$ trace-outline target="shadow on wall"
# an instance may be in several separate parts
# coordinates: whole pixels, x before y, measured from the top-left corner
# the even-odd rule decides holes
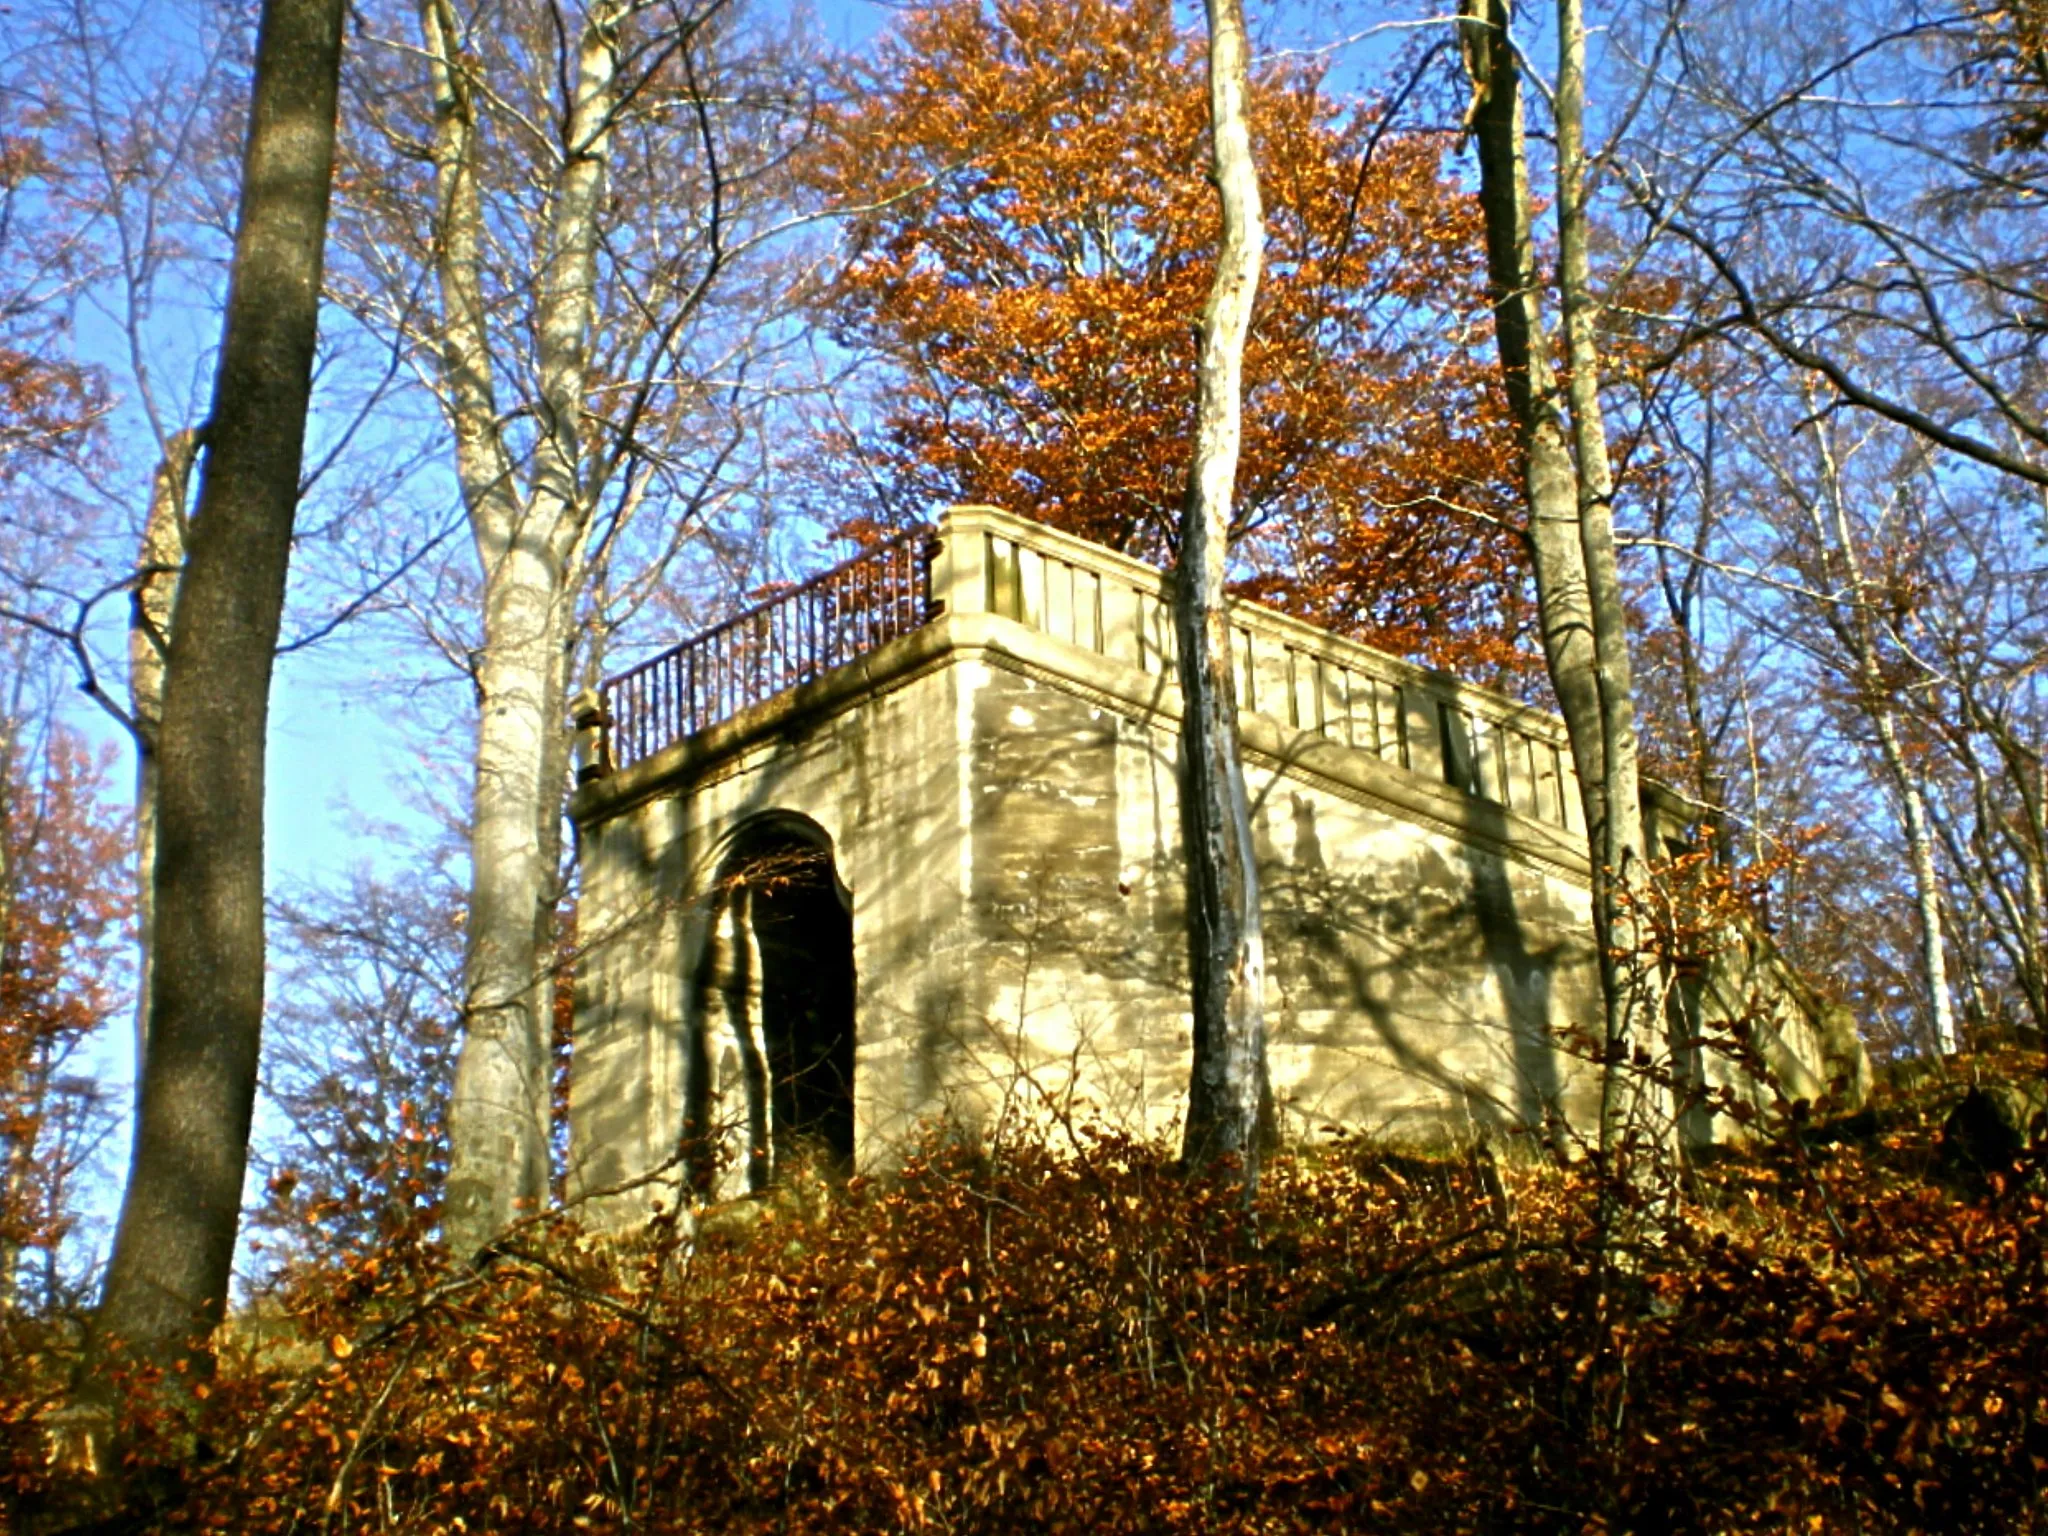
[[[1143,851],[1119,846],[1119,719],[1077,700],[1019,690],[1000,700],[1005,741],[973,765],[967,923],[895,922],[867,934],[860,1004],[865,1044],[902,1043],[869,1064],[861,1148],[879,1152],[933,1114],[988,1131],[1025,1112],[1100,1119],[1155,1134],[1180,1113],[1188,1064],[1182,862],[1158,828]],[[1487,846],[1512,839],[1505,811],[1475,839],[1422,835],[1372,811],[1346,815],[1331,865],[1325,803],[1274,778],[1254,813],[1266,899],[1273,1105],[1294,1132],[1337,1123],[1405,1136],[1477,1130],[1558,1138],[1572,1072],[1559,1047],[1561,1028],[1598,995],[1585,919],[1555,877],[1524,867]],[[755,811],[725,841],[690,925],[682,1133],[700,1195],[765,1188],[801,1147],[845,1168],[855,1154],[855,951],[850,898],[839,882],[830,836],[812,819],[786,811]]]
[[[977,690],[969,774],[969,941],[974,947],[954,1013],[923,1020],[917,1049],[936,1063],[934,1109],[983,1129],[1004,1127],[1019,1114],[1043,1112],[1057,1119],[1095,1116],[1139,1131],[1164,1129],[1166,1099],[1184,1088],[1185,943],[1178,931],[1179,892],[1161,893],[1159,855],[1127,869],[1121,765],[1172,774],[1172,761],[1152,762],[1153,732],[1108,707],[1023,678],[995,676]],[[1138,801],[1157,809],[1156,783]],[[1159,927],[1171,907],[1171,928]]]
[[[1305,1129],[1339,1123],[1410,1135],[1476,1129],[1555,1140],[1563,1134],[1568,1068],[1559,1051],[1559,1025],[1597,989],[1584,916],[1544,878],[1473,841],[1409,837],[1383,862],[1333,869],[1325,855],[1314,796],[1282,793],[1276,778],[1255,810],[1265,904],[1275,1107]],[[1072,719],[1028,755],[1017,750],[1015,724],[1001,774],[986,773],[976,809],[972,995],[946,1017],[923,1020],[916,1046],[937,1085],[929,1107],[986,1126],[1026,1100],[1063,1115],[1077,1102],[1130,1129],[1157,1131],[1173,1123],[1187,1084],[1186,945],[1182,922],[1184,870],[1178,851],[1154,845],[1136,869],[1118,870],[1113,770],[1087,760],[1114,749],[1107,730]],[[1481,831],[1505,843],[1512,834],[1503,811]]]
[[[1295,794],[1291,799],[1292,858],[1265,849],[1269,966],[1284,1004],[1274,1044],[1297,1054],[1302,1063],[1288,1089],[1296,1112],[1306,1121],[1399,1128],[1418,1119],[1433,1133],[1463,1127],[1553,1140],[1562,1129],[1566,1083],[1559,1051],[1559,1005],[1575,992],[1571,977],[1591,968],[1592,954],[1574,915],[1538,887],[1519,896],[1507,860],[1474,842],[1458,841],[1454,857],[1433,841],[1412,844],[1399,864],[1333,870],[1325,859],[1314,800]],[[1260,820],[1269,829],[1276,806]]]

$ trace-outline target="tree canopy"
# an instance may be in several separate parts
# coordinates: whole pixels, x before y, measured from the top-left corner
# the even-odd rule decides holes
[[[1026,0],[998,6],[958,0],[911,13],[869,61],[850,69],[813,175],[849,206],[843,262],[818,311],[839,345],[887,362],[875,411],[831,440],[829,485],[865,487],[864,514],[895,523],[948,502],[989,502],[1151,559],[1169,554],[1192,443],[1196,334],[1216,247],[1200,37],[1177,26],[1168,0]],[[1524,620],[1516,542],[1489,521],[1513,505],[1516,474],[1484,322],[1482,237],[1476,206],[1445,171],[1443,141],[1389,130],[1379,105],[1333,100],[1315,66],[1271,59],[1254,65],[1251,113],[1259,175],[1269,194],[1266,270],[1245,358],[1245,420],[1237,515],[1244,591],[1387,648],[1470,669],[1508,661]]]
[[[851,9],[779,0],[371,0],[110,0],[29,0],[16,17],[0,137],[0,1521],[9,1529],[1180,1530],[2048,1530],[2048,1419],[2034,1404],[2048,1329],[2048,396],[2048,0],[1789,8],[1742,0],[1466,0],[1447,8],[1261,6],[1247,102],[1215,105],[1191,0],[885,0],[857,57],[824,55]],[[1069,604],[1056,567],[904,528],[977,501],[1179,568],[1183,619],[1163,646],[1151,592]],[[1545,663],[1566,733],[1320,641],[1234,661],[1224,591],[1539,702]],[[119,1037],[139,994],[144,1111],[123,1238],[98,1323],[86,1298],[126,1101]],[[849,662],[843,634],[917,729],[890,764],[814,676]],[[1179,1000],[1175,936],[1238,991],[1228,1053]],[[1290,1093],[1290,1056],[1390,1087],[1350,1121]],[[1219,192],[1225,229],[1264,228],[1256,301],[1223,323]],[[1242,397],[1229,494],[1189,486],[1209,409]],[[647,773],[625,763],[625,691],[569,696],[644,656]],[[999,718],[1030,751],[952,768],[945,730]],[[1279,1070],[1213,1074],[1234,1129],[1204,1131],[1202,1060],[1256,1061],[1254,1019]],[[943,646],[1004,687],[914,697]],[[1846,1007],[1870,1047],[1779,1067]],[[1454,1146],[1385,1145],[1412,1103],[1442,1106]],[[819,529],[897,543],[817,581]],[[1602,1076],[1600,1112],[1556,1110],[1555,1066]],[[108,721],[137,758],[133,807],[109,787]],[[1038,711],[1068,641],[1092,670]],[[1284,789],[1325,764],[1344,814]],[[298,17],[297,44],[258,44],[257,14]],[[1046,644],[1006,648],[1004,594]],[[916,922],[882,923],[878,890],[918,901]],[[272,232],[230,255],[239,204]],[[1005,1094],[977,1124],[968,1067]],[[1017,785],[1017,820],[977,810]]]

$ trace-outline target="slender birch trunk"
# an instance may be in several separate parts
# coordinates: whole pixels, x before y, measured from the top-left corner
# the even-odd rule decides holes
[[[155,473],[138,556],[128,639],[130,714],[137,755],[135,818],[138,984],[134,1047],[138,1076],[147,1052],[148,1002],[154,950],[155,917],[154,882],[157,843],[158,741],[162,717],[165,667],[179,577],[185,558],[186,498],[197,445],[197,434],[186,429],[171,436]]]
[[[1938,1055],[1955,1055],[1961,1049],[1950,994],[1940,914],[1940,891],[1925,796],[1918,781],[1907,772],[1889,715],[1880,721],[1880,739],[1887,759],[1901,788],[1902,817],[1907,835],[1916,896],[1922,964],[1929,996],[1932,1038]]]
[[[556,168],[534,341],[540,385],[540,432],[523,494],[500,429],[479,257],[483,239],[473,90],[455,12],[448,0],[427,0],[421,15],[434,92],[438,216],[437,275],[443,311],[441,363],[461,482],[484,578],[483,643],[476,670],[479,711],[471,832],[472,881],[465,977],[469,1013],[450,1108],[451,1158],[444,1229],[457,1252],[475,1253],[548,1193],[549,1062],[553,916],[558,893],[559,820],[566,773],[565,676],[589,510],[581,475],[584,404],[595,299],[596,245],[615,104],[618,9],[604,4],[590,11],[581,34],[561,160]]]
[[[1606,915],[1609,956],[1608,1027],[1609,1068],[1603,1080],[1602,1145],[1611,1151],[1623,1127],[1644,1118],[1654,1139],[1662,1143],[1670,1110],[1644,1073],[1617,1069],[1654,1033],[1654,992],[1648,970],[1653,961],[1643,920],[1648,850],[1643,817],[1632,664],[1613,527],[1613,482],[1601,404],[1596,302],[1591,292],[1584,123],[1585,89],[1585,29],[1582,0],[1558,0],[1559,65],[1556,106],[1560,304],[1567,354],[1569,413],[1578,478],[1578,532],[1594,624],[1595,678],[1599,706],[1603,770],[1599,786],[1600,820],[1589,817],[1589,847],[1594,851],[1596,900]]]
[[[1222,214],[1217,270],[1203,317],[1195,448],[1183,510],[1175,614],[1183,704],[1181,807],[1187,859],[1187,895],[1194,1043],[1184,1157],[1195,1168],[1235,1157],[1246,1193],[1255,1191],[1259,1175],[1259,1116],[1265,1073],[1262,942],[1259,881],[1238,741],[1230,633],[1224,595],[1234,483],[1241,439],[1242,362],[1263,256],[1263,223],[1247,113],[1247,49],[1241,0],[1207,0],[1213,172]]]
[[[266,715],[297,502],[315,347],[334,145],[343,12],[342,0],[267,0],[262,9],[235,250],[199,497],[166,660],[159,741],[158,840],[154,874],[156,945],[149,998],[149,1035],[131,1169],[78,1398],[88,1413],[110,1407],[109,1354],[160,1364],[208,1365],[207,1338],[225,1313],[256,1086],[264,991],[263,824]],[[88,1426],[72,1465],[97,1470],[96,1432]]]
[[[1848,652],[1861,705],[1877,737],[1881,760],[1902,814],[1915,890],[1921,966],[1932,1040],[1938,1055],[1954,1055],[1958,1046],[1940,917],[1940,889],[1934,855],[1933,832],[1921,781],[1906,759],[1878,652],[1878,640],[1866,600],[1866,581],[1844,494],[1842,468],[1823,428],[1817,432],[1822,472],[1822,495],[1810,508],[1814,530],[1823,550],[1829,550],[1853,596],[1848,611],[1830,622]]]
[[[1477,140],[1497,345],[1523,456],[1529,535],[1547,668],[1565,720],[1587,825],[1605,1018],[1600,1146],[1610,1160],[1620,1153],[1630,1121],[1643,1111],[1632,1062],[1653,1022],[1636,894],[1646,867],[1632,679],[1612,525],[1612,482],[1598,397],[1599,367],[1588,267],[1583,127],[1584,25],[1578,0],[1559,0],[1560,64],[1557,97],[1559,243],[1569,387],[1560,387],[1543,322],[1531,234],[1531,210],[1519,65],[1509,37],[1509,0],[1463,0],[1460,37],[1474,90],[1470,127]],[[1665,1127],[1652,1126],[1653,1144],[1663,1144]]]

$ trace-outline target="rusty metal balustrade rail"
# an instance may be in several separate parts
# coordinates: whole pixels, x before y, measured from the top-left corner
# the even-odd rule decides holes
[[[919,525],[868,548],[831,569],[603,683],[609,770],[622,769],[781,692],[808,682],[926,624],[934,615],[930,576],[938,541],[932,527]]]

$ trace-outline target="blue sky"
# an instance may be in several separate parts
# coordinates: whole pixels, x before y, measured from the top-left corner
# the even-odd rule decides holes
[[[418,795],[396,787],[463,771],[465,741],[422,724],[461,716],[441,700],[412,698],[396,684],[406,669],[387,651],[389,640],[352,629],[310,652],[282,657],[278,663],[271,730],[270,795],[265,821],[273,885],[330,876],[359,861],[385,859],[391,851],[361,832],[365,816],[429,834],[431,821],[409,805]],[[157,380],[173,380],[171,409],[198,419],[210,381],[195,359],[210,342],[211,303],[203,297],[181,306],[173,293],[162,297],[152,323],[160,354],[151,360]],[[1343,38],[1384,19],[1391,7],[1332,0],[1298,0],[1278,7],[1252,5],[1250,20],[1276,46],[1298,46]],[[808,7],[823,38],[840,49],[864,47],[903,7],[895,0],[816,0]],[[128,376],[125,342],[112,311],[87,305],[80,315],[79,334],[88,349],[102,352],[116,382]],[[142,6],[137,11],[156,48],[194,47],[201,23],[179,34],[179,9]],[[1365,73],[1384,60],[1401,37],[1384,35],[1338,53],[1335,74]],[[125,443],[144,445],[125,457],[147,460],[149,437],[130,391],[120,421]],[[110,660],[121,652],[119,603],[102,608],[101,647]],[[73,718],[95,737],[127,743],[110,723],[83,703]],[[141,492],[147,471],[132,461],[120,473]],[[1181,3],[1190,25],[1199,22],[1200,7]]]
[[[271,794],[265,820],[272,882],[314,879],[380,856],[376,843],[361,836],[359,823],[365,815],[430,834],[430,825],[393,787],[438,771],[461,774],[466,741],[422,740],[418,708],[395,687],[379,695],[375,667],[364,668],[361,644],[347,635],[310,654],[280,659],[271,731]],[[1383,9],[1327,0],[1307,0],[1277,8],[1252,6],[1253,25],[1272,24],[1277,40],[1290,44],[1348,36],[1384,16]],[[811,8],[822,35],[839,49],[863,47],[903,8],[891,0],[822,0]],[[1369,67],[1399,43],[1395,36],[1384,36],[1340,54],[1339,69]],[[1200,8],[1183,6],[1194,22]],[[429,712],[445,718],[445,705]]]
[[[471,716],[452,668],[424,693],[404,685],[430,668],[374,626],[351,626],[321,646],[278,659],[270,725],[269,792],[265,813],[268,872],[273,893],[336,877],[361,864],[394,874],[406,868],[419,844],[441,835],[442,819],[427,802],[457,806],[466,776]],[[214,342],[215,310],[201,280],[171,278],[152,317],[151,371],[165,394],[170,425],[202,416],[211,383],[204,357]],[[80,307],[77,334],[86,351],[99,354],[123,399],[117,422],[121,460],[112,489],[119,505],[139,510],[155,448],[135,396],[119,305],[103,296]],[[1276,8],[1252,6],[1252,25],[1280,47],[1341,37],[1380,17],[1379,9],[1327,0],[1306,0]],[[129,0],[148,45],[119,62],[140,89],[175,53],[205,45],[201,11]],[[864,47],[903,8],[889,0],[819,0],[809,8],[823,39],[842,51]],[[120,678],[125,610],[120,602],[103,603],[96,635],[109,680]],[[126,736],[82,698],[71,711],[72,721],[93,737],[129,750]],[[109,1030],[103,1071],[110,1080],[131,1077],[128,1030]],[[1348,51],[1336,72],[1339,77],[1388,52],[1397,40],[1388,37]],[[111,570],[132,556],[132,531],[112,529],[103,559]],[[304,581],[297,581],[286,633],[309,622]],[[308,546],[294,559],[299,575],[317,569],[325,550]],[[113,782],[132,783],[132,766],[124,761]],[[1199,6],[1181,5],[1189,22],[1199,22]],[[317,456],[322,424],[316,422],[310,458]]]

